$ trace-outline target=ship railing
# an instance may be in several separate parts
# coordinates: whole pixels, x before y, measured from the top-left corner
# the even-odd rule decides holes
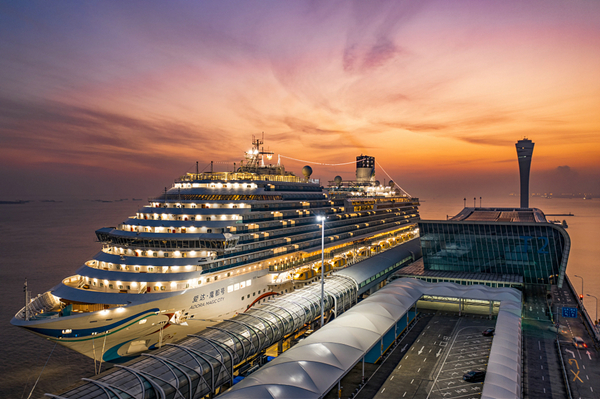
[[[358,255],[358,247],[363,246],[369,246],[374,243],[394,237],[392,233],[362,241],[360,243],[356,243],[350,247],[339,248],[325,252],[324,260],[332,260],[337,255],[346,252],[350,249],[356,253],[355,258],[366,259],[370,257],[392,248],[404,242],[419,236],[416,232],[415,234],[407,232],[399,235],[399,237],[405,236],[406,238],[398,243],[390,243],[389,247],[384,249],[382,248],[375,252],[370,250],[364,255]],[[301,267],[317,261],[321,260],[321,253],[319,253],[302,259],[301,261],[286,262],[272,265],[269,266],[269,272],[280,272],[295,268]],[[354,261],[348,263],[353,265]]]
[[[59,317],[58,311],[61,309],[61,303],[58,298],[53,295],[48,291],[43,294],[41,294],[34,298],[14,316],[17,318],[25,320],[26,318],[33,319],[42,317],[47,318],[52,318]]]
[[[87,265],[90,267],[95,268],[101,270],[111,270],[131,272],[136,273],[149,274],[153,273],[160,274],[171,274],[185,272],[202,271],[203,269],[201,265],[196,265],[178,266],[179,269],[175,270],[168,266],[151,266],[154,268],[152,271],[142,270],[124,270],[120,268],[111,268],[104,266],[104,267],[97,265]],[[168,258],[171,259],[187,259],[182,257],[180,258]],[[132,268],[131,264],[129,267]],[[189,259],[194,259],[193,257]]]

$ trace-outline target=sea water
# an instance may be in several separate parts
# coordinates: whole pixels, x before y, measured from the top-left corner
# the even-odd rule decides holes
[[[44,393],[56,393],[86,377],[94,375],[94,360],[11,325],[10,320],[24,305],[23,283],[26,277],[33,296],[44,292],[57,284],[64,278],[74,274],[76,270],[101,249],[93,231],[101,227],[115,226],[137,211],[145,202],[129,200],[105,202],[85,200],[65,200],[61,202],[31,202],[23,204],[0,204],[0,285],[1,289],[0,316],[0,341],[2,356],[0,362],[0,398],[27,398],[35,384],[32,398],[42,398]],[[532,198],[530,206],[540,208],[547,214],[572,212],[575,216],[555,218],[567,220],[572,246],[567,272],[577,290],[581,290],[581,280],[573,275],[583,276],[585,292],[600,298],[600,278],[599,274],[600,250],[600,200]],[[445,219],[458,213],[463,208],[463,198],[424,198],[420,208],[422,219]],[[518,206],[517,196],[495,199],[483,199],[483,206]],[[584,303],[591,317],[595,318],[595,299],[585,296]],[[472,201],[467,201],[467,206],[473,205]]]

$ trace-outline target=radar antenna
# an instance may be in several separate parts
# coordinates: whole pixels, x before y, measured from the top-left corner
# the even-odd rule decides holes
[[[245,155],[247,162],[246,168],[251,170],[255,170],[259,168],[259,167],[265,167],[264,160],[265,155],[269,161],[275,153],[266,149],[266,152],[263,145],[264,143],[264,132],[262,132],[262,138],[256,138],[253,134],[252,143],[252,148]]]

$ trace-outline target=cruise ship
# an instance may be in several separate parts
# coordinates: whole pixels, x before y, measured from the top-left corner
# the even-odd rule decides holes
[[[416,237],[418,233],[418,199],[409,196],[391,181],[384,185],[375,180],[375,158],[364,155],[356,157],[356,180],[345,181],[337,175],[325,189],[318,180],[311,179],[312,169],[305,165],[300,176],[288,172],[280,162],[269,164],[274,152],[264,150],[263,139],[253,139],[252,147],[232,172],[212,171],[188,173],[118,226],[101,228],[95,232],[102,249],[70,276],[48,291],[32,299],[16,314],[11,323],[99,361],[119,362],[138,354],[179,340],[247,310],[254,305],[308,284],[320,277],[322,246],[324,241],[325,272],[330,273]]]

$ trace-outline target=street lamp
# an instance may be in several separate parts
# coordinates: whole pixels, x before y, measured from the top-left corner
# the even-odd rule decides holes
[[[594,323],[597,329],[598,317],[598,298],[595,296],[588,294],[585,295],[592,297],[596,299],[596,317]]]
[[[579,296],[579,298],[582,302],[583,299],[584,289],[583,290],[584,285],[583,284],[584,280],[583,277],[577,275],[573,275],[576,277],[581,278],[582,284],[582,288],[581,292]]]
[[[325,216],[317,216],[317,221],[321,222],[322,244],[321,249],[322,256],[321,275],[321,319],[320,326],[323,327],[324,323],[324,225],[326,218]]]

